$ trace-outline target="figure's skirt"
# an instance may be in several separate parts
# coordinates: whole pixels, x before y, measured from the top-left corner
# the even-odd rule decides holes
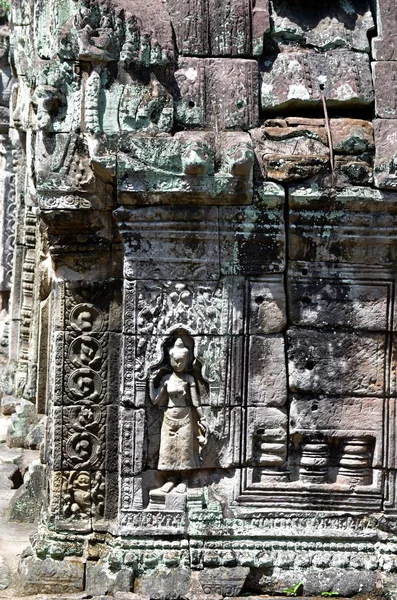
[[[158,468],[161,470],[184,470],[197,468],[197,462],[195,456],[195,451],[192,408],[189,408],[186,416],[179,419],[171,418],[165,411],[161,432],[161,437]]]

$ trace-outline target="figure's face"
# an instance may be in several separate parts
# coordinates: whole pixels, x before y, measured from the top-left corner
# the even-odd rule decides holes
[[[80,489],[88,489],[90,485],[90,480],[88,476],[86,475],[79,475],[76,482]]]
[[[81,345],[81,352],[88,358],[92,358],[94,354],[94,349],[90,347],[83,343]]]
[[[172,370],[173,369],[177,373],[185,371],[185,370],[187,366],[187,353],[183,352],[177,352],[173,351],[170,357]]]

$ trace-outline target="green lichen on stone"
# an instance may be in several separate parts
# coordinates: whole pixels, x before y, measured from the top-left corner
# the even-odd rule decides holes
[[[9,13],[10,9],[10,2],[7,0],[0,0],[0,22],[4,22],[4,21],[8,20]]]

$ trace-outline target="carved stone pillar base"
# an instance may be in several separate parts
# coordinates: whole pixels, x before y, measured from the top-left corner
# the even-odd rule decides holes
[[[339,462],[339,470],[337,478],[337,483],[351,485],[370,485],[372,478],[370,466],[369,441],[364,438],[355,438],[350,440],[346,440],[342,443],[341,448]]]
[[[327,481],[328,459],[328,446],[326,443],[315,440],[307,440],[302,445],[302,452],[300,464],[300,481],[308,483],[323,483]]]
[[[261,483],[265,484],[273,482],[289,482],[289,471],[282,471],[275,468],[263,468],[261,469],[257,469],[257,478]]]

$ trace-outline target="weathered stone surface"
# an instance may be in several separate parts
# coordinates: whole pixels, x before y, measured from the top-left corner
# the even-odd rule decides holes
[[[299,108],[320,105],[322,94],[326,97],[328,106],[370,106],[374,99],[374,94],[368,56],[364,54],[342,50],[335,50],[320,54],[309,51],[292,52],[288,51],[280,52],[277,56],[267,59],[260,65],[261,83],[261,108],[265,111],[289,110]]]
[[[359,119],[338,118],[340,119],[330,118],[330,126],[333,148],[335,153],[351,155],[359,155],[363,153],[374,151],[374,137],[373,128],[371,122]]]
[[[258,67],[256,61],[240,59],[215,59],[181,58],[175,73],[176,89],[175,117],[178,122],[187,126],[213,127],[217,130],[232,129],[247,129],[254,126],[258,119]]]
[[[7,395],[2,397],[1,402],[1,410],[2,414],[6,416],[10,416],[11,414],[15,413],[17,407],[19,403],[19,399],[13,396],[9,396]]]
[[[395,84],[397,76],[397,67],[395,61],[379,61],[372,64],[375,92],[375,106],[376,116],[383,119],[395,119],[397,116],[397,96],[395,90]]]
[[[253,204],[248,207],[219,207],[221,273],[225,275],[248,275],[257,276],[267,272],[281,272],[284,267],[285,231],[284,226],[284,202],[285,192],[279,184],[267,183],[258,187]]]
[[[271,276],[263,280],[255,280],[250,282],[250,333],[258,334],[259,333],[267,334],[280,332],[285,328],[287,319],[286,310],[286,301],[283,280],[280,276]]]
[[[378,36],[373,39],[372,44],[373,57],[377,61],[387,61],[396,60],[397,55],[396,50],[397,22],[397,17],[394,8],[393,0],[377,0],[376,4],[377,14],[377,22]]]
[[[37,422],[37,417],[34,405],[28,400],[22,399],[16,411],[12,416],[12,419],[7,434],[7,442],[10,447],[23,447],[25,444],[25,439],[29,432]]]
[[[205,594],[220,594],[223,596],[228,596],[237,595],[240,593],[246,578],[249,572],[249,569],[245,567],[235,567],[232,572],[229,569],[222,568],[210,569],[205,569],[200,573],[199,577],[203,590]]]
[[[374,129],[376,149],[374,167],[374,176],[375,184],[378,188],[383,189],[395,190],[397,186],[396,169],[395,165],[397,160],[397,137],[396,133],[397,119],[374,119]]]
[[[385,335],[376,333],[369,334],[350,333],[335,331],[323,331],[321,336],[314,330],[304,330],[292,329],[288,331],[289,343],[289,374],[290,390],[295,391],[310,392],[317,393],[326,391],[330,394],[353,394],[381,396],[384,392]]]
[[[30,430],[26,438],[26,442],[25,444],[27,448],[34,449],[38,449],[44,440],[46,423],[46,418],[44,417]]]
[[[11,582],[11,574],[10,570],[5,563],[3,557],[0,556],[0,588],[1,590],[6,589],[8,588]]]
[[[7,497],[26,474],[9,510],[19,519],[40,512],[42,473],[48,502],[20,569],[25,593],[130,597],[135,600],[211,599],[247,591],[278,594],[302,580],[304,594],[371,592],[378,586],[395,586],[388,574],[396,569],[395,519],[397,512],[397,409],[395,340],[396,204],[394,190],[394,94],[386,88],[394,73],[393,50],[374,66],[377,120],[374,136],[370,120],[374,97],[368,51],[373,19],[366,0],[307,2],[232,0],[147,1],[105,0],[14,0],[12,8],[12,82],[6,27],[0,36],[0,192],[0,362],[5,361],[9,344],[10,365],[0,364],[0,390],[23,400],[12,418],[14,443],[42,445],[42,462],[26,470],[27,458],[2,459],[0,478]],[[379,0],[376,54],[393,35],[394,13],[386,23],[387,5]],[[372,189],[374,152],[376,156],[376,185],[392,191]],[[33,430],[38,413],[45,416],[37,438]],[[0,29],[7,19],[0,9]]]
[[[124,267],[126,277],[133,279],[171,279],[210,280],[219,277],[218,210],[213,207],[205,209],[193,207],[189,209],[182,207],[164,207],[138,208],[132,213],[124,208],[119,208],[115,213],[120,225],[120,231],[126,242],[128,250],[127,257]]]
[[[204,2],[200,0],[191,0],[182,4],[176,0],[168,0],[167,5],[175,32],[178,49],[182,55],[207,56],[235,56],[260,55],[263,48],[263,34],[269,30],[270,25],[268,4],[267,0],[256,2],[249,0],[242,0],[222,2],[215,0]]]
[[[33,523],[38,521],[40,517],[44,502],[45,476],[45,467],[39,461],[35,461],[30,465],[27,473],[25,473],[23,483],[16,491],[8,507],[7,512],[8,519],[12,521]]]
[[[190,202],[196,204],[232,204],[249,203],[252,198],[252,177],[254,158],[250,137],[244,133],[226,133],[216,138],[210,133],[179,132],[173,137],[136,139],[129,137],[123,140],[117,158],[117,171],[119,199],[122,204],[185,204],[186,194],[190,196]],[[96,161],[100,161],[101,157],[96,157]]]
[[[329,169],[329,150],[321,137],[321,133],[312,130],[308,132],[293,128],[266,128],[250,131],[254,141],[256,153],[259,163],[263,170],[264,177],[279,181],[293,181],[310,178]]]
[[[44,6],[37,16],[35,22],[39,56],[46,59],[59,55],[65,59],[83,60],[104,63],[119,59],[124,62],[145,66],[167,63],[172,57],[174,51],[171,26],[169,16],[163,3],[153,0],[132,7],[122,0],[114,0],[108,4],[100,1],[92,4],[81,1],[71,5],[64,1]]]
[[[373,589],[375,578],[375,573],[370,571],[352,572],[352,577],[346,575],[345,570],[338,568],[324,568],[320,565],[316,568],[310,568],[304,575],[300,576],[300,571],[294,569],[290,570],[279,568],[276,569],[273,576],[262,574],[262,577],[258,576],[259,582],[254,584],[258,592],[266,594],[274,594],[278,596],[287,588],[293,588],[298,580],[302,582],[303,594],[318,595],[325,591],[334,592],[338,591],[339,595],[349,596],[360,593],[368,593],[365,591]],[[303,556],[301,561],[305,562]]]
[[[321,282],[308,277],[301,280],[292,280],[289,285],[289,295],[291,303],[291,318],[293,324],[309,327],[337,327],[379,331],[388,329],[389,292],[390,288],[387,282],[370,282],[348,281],[340,282],[331,278]]]
[[[363,187],[352,187],[340,192],[324,192],[315,184],[290,189],[289,195],[290,211],[290,236],[289,255],[292,260],[304,260],[354,264],[393,264],[396,258],[392,241],[395,235],[394,220],[395,205],[393,194]],[[368,227],[372,227],[371,244],[367,244]]]
[[[26,595],[41,593],[62,594],[82,591],[84,587],[84,563],[74,560],[56,560],[48,559],[42,560],[32,557],[22,559],[19,570],[19,574],[21,583],[21,592]]]
[[[6,464],[2,463],[0,466],[0,475],[1,487],[6,490],[14,488],[13,482],[13,478],[18,474],[18,467],[14,464]]]
[[[176,599],[183,598],[190,584],[191,571],[182,567],[174,568],[161,567],[154,570],[145,577],[138,578],[135,583],[134,587],[134,591],[141,596],[148,596],[156,600],[160,600],[172,597]]]
[[[104,594],[106,597],[108,593],[120,592],[118,597],[123,598],[122,593],[126,594],[126,600],[129,600],[129,594],[127,597],[127,593],[132,590],[133,582],[132,574],[131,570],[123,569],[115,573],[113,573],[102,565],[96,563],[88,562],[86,566],[86,576],[85,591],[93,596]]]
[[[287,395],[287,386],[285,366],[285,355],[284,340],[281,335],[263,337],[259,336],[251,336],[250,343],[250,386],[248,394],[248,404],[254,406],[269,406],[282,407],[286,403]]]
[[[363,52],[369,52],[368,33],[374,28],[374,24],[369,3],[365,0],[354,0],[347,5],[341,0],[334,2],[329,0],[317,5],[313,4],[302,6],[282,0],[272,0],[272,17],[273,25],[272,32],[275,37],[285,41],[293,40],[309,46],[313,46],[325,50],[342,47]]]
[[[278,181],[291,182],[310,178],[320,174],[329,172],[331,168],[330,144],[324,119],[287,118],[267,120],[264,126],[250,131],[259,165],[264,177]],[[370,154],[374,149],[372,125],[368,121],[341,118],[329,120],[335,171],[335,183],[339,188],[351,184],[363,184],[372,181],[372,162]]]
[[[381,436],[383,421],[383,411],[382,400],[378,398],[340,397],[330,399],[323,396],[299,396],[295,395],[292,399],[290,410],[290,417],[291,433],[299,433],[303,434],[315,431],[330,435],[336,435],[349,431],[351,435],[374,436],[378,438],[377,458],[379,467],[379,460],[381,456],[382,443]]]

